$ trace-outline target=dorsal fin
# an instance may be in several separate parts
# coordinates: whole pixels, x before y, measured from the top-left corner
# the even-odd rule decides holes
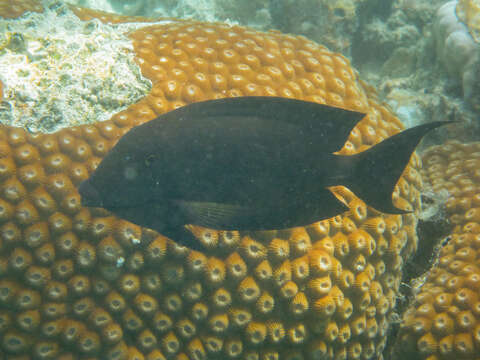
[[[246,116],[272,119],[288,123],[303,128],[306,138],[314,139],[321,147],[322,151],[332,153],[341,149],[353,128],[366,114],[340,108],[307,101],[279,97],[261,96],[247,96],[243,97],[225,98],[205,101],[189,104],[164,115],[177,118],[193,116],[197,118],[221,116]]]

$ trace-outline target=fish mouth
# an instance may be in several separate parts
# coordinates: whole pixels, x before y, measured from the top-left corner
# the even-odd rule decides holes
[[[87,180],[81,183],[78,188],[78,191],[81,197],[81,205],[88,207],[103,207],[103,202],[97,189]]]

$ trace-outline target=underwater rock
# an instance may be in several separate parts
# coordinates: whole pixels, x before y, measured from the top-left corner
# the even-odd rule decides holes
[[[476,42],[480,42],[480,0],[459,0],[456,7],[456,12],[458,17],[463,23],[467,25],[471,34]]]
[[[478,78],[479,66],[466,66],[463,79],[458,74],[455,78],[449,74],[437,49],[436,15],[438,10],[445,2],[444,0],[431,1],[427,0],[402,0],[393,3],[389,12],[379,12],[362,13],[365,19],[362,23],[352,49],[353,62],[357,67],[365,80],[377,87],[380,98],[385,100],[402,120],[411,126],[434,120],[462,120],[463,129],[457,128],[455,134],[449,134],[469,141],[474,140],[480,125],[475,104],[479,93],[477,89],[479,83]],[[453,6],[450,13],[453,17],[455,26],[461,25],[455,15]],[[473,61],[471,65],[478,64]]]
[[[480,79],[480,45],[475,42],[466,25],[461,22],[456,13],[457,1],[449,1],[438,9],[433,29],[436,42],[437,55],[441,60],[451,77],[456,81],[460,83],[463,89],[463,97],[466,103],[470,104],[475,110],[480,110],[480,96],[478,92],[478,83]]]
[[[304,35],[321,43],[324,44],[334,51],[339,51],[350,57],[352,44],[356,34],[359,30],[360,20],[358,10],[368,0],[362,0],[358,1],[352,0],[302,0],[298,1],[284,0],[272,0],[270,3],[270,9],[273,25],[282,31]]]
[[[202,21],[217,22],[237,23],[259,29],[267,30],[273,26],[269,9],[269,0],[234,1],[232,0],[141,0],[124,0],[120,1],[114,0],[69,0],[69,3],[94,9],[110,12],[128,16],[144,16],[156,18],[161,17],[171,17],[187,19],[191,18]]]
[[[33,132],[52,132],[64,127],[105,120],[109,119],[112,115],[136,102],[151,90],[151,82],[141,74],[139,66],[135,62],[132,42],[125,34],[128,28],[122,29],[118,26],[103,24],[99,20],[82,21],[66,6],[54,1],[46,1],[43,13],[30,12],[17,19],[0,19],[0,76],[3,86],[3,104],[0,110],[0,123],[24,127]]]

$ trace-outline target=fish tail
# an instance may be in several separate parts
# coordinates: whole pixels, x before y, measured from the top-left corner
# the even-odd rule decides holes
[[[410,212],[412,209],[400,209],[394,206],[392,200],[392,196],[395,186],[410,160],[411,156],[421,139],[430,131],[436,128],[453,122],[451,121],[439,121],[421,125],[408,129],[388,138],[376,145],[361,153],[352,156],[350,164],[353,168],[350,174],[345,180],[343,185],[347,186],[351,190],[368,205],[381,212],[393,214],[402,214]]]

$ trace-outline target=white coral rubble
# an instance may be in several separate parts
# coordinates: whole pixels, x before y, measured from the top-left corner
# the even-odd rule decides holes
[[[85,22],[78,19],[66,5],[55,1],[44,1],[45,11],[41,13],[28,13],[18,19],[0,19],[0,78],[4,87],[4,97],[0,107],[0,121],[7,124],[24,127],[31,131],[53,132],[63,127],[106,120],[119,111],[136,102],[151,90],[151,82],[142,76],[139,66],[134,61],[135,54],[132,43],[120,26],[112,26],[104,24],[97,20]]]

